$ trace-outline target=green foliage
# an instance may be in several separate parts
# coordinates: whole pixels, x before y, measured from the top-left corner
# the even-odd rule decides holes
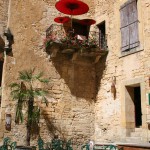
[[[45,90],[41,88],[37,88],[33,86],[36,81],[44,83],[48,83],[50,81],[47,79],[41,77],[43,77],[43,73],[42,72],[35,74],[35,69],[29,69],[31,70],[27,70],[19,72],[19,78],[18,76],[19,81],[10,84],[11,91],[11,95],[13,100],[17,100],[16,108],[16,112],[15,121],[17,123],[21,122],[22,123],[24,119],[23,112],[24,105],[25,106],[27,106],[27,129],[33,131],[32,129],[34,129],[36,125],[37,126],[38,126],[40,115],[40,109],[36,106],[34,106],[35,98],[37,97],[41,97],[43,102],[48,106],[48,102],[45,96],[49,93]],[[30,134],[30,131],[29,132]]]
[[[11,95],[13,99],[14,100],[18,100],[17,104],[16,105],[16,113],[15,122],[18,123],[19,123],[20,120],[22,124],[23,120],[23,115],[22,111],[23,107],[23,104],[26,103],[27,97],[27,96],[26,92],[24,88],[21,87],[23,87],[23,83],[22,82],[20,83],[14,83],[10,84],[11,91]]]
[[[19,79],[23,81],[31,83],[32,82],[36,80],[37,80],[44,83],[48,83],[49,81],[49,80],[45,78],[41,78],[43,77],[43,72],[37,73],[39,74],[34,74],[35,68],[29,70],[27,70],[20,72],[19,73]]]
[[[38,146],[39,150],[43,150],[44,148],[44,142],[41,138],[40,136],[38,139]]]
[[[104,150],[110,149],[111,150],[117,150],[117,147],[114,145],[109,145],[105,147]]]
[[[11,139],[8,137],[6,137],[5,139],[4,137],[3,144],[4,145],[0,146],[0,150],[15,150],[17,143],[15,142],[11,142]]]
[[[72,144],[71,140],[65,141],[62,140],[57,138],[56,140],[55,138],[50,141],[51,142],[44,143],[44,142],[40,136],[38,139],[38,149],[41,150],[73,150],[72,145]]]

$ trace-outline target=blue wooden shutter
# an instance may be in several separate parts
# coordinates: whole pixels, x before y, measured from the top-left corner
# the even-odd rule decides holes
[[[122,51],[124,51],[128,49],[129,49],[129,23],[128,19],[129,21],[128,16],[128,9],[127,5],[125,5],[120,9],[121,21],[121,45]]]
[[[137,8],[137,4],[136,0],[133,1],[133,0],[132,1],[128,6],[129,12],[129,25],[130,39],[130,48],[133,48],[139,46],[139,42],[138,27],[138,17]]]
[[[137,4],[136,0],[128,0],[125,4],[121,6],[120,10],[121,24],[121,50],[123,51],[130,50],[130,49],[138,46],[139,45],[138,34],[138,23],[137,8]]]

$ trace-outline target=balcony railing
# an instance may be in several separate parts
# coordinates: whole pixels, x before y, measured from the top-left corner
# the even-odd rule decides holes
[[[47,54],[48,52],[50,55],[54,48],[56,54],[56,50],[57,48],[57,52],[66,53],[77,53],[86,56],[94,56],[103,55],[107,53],[108,52],[106,36],[99,36],[101,35],[97,32],[93,31],[89,32],[87,36],[79,35],[75,33],[74,32],[74,31],[69,29],[69,27],[65,26],[64,28],[64,26],[52,24],[47,30],[46,33],[46,38],[44,42]],[[54,47],[55,45],[55,49]]]

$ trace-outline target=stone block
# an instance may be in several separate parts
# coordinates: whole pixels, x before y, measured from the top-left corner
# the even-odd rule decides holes
[[[4,132],[0,131],[0,138],[1,140],[4,136]]]

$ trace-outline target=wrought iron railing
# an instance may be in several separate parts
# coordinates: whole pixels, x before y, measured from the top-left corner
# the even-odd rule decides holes
[[[93,39],[95,39],[96,45],[98,45],[99,46],[101,50],[107,50],[107,36],[105,35],[103,35],[98,32],[94,31],[90,31],[89,33],[89,37]]]
[[[78,39],[78,35],[71,30],[68,26],[64,26],[55,24],[52,24],[46,31],[46,42],[45,40],[46,46],[50,45],[50,43],[55,42],[62,43],[67,45],[79,47],[79,46],[86,49],[92,48],[96,47],[100,49],[98,50],[107,50],[107,40],[106,35],[100,35],[99,32],[92,31],[90,32],[89,33],[87,37],[80,35],[81,37],[81,39]]]
[[[46,31],[46,38],[50,36],[54,36],[57,38],[55,39],[60,39],[65,38],[63,37],[67,34],[66,33],[63,26],[62,25],[52,24]]]

